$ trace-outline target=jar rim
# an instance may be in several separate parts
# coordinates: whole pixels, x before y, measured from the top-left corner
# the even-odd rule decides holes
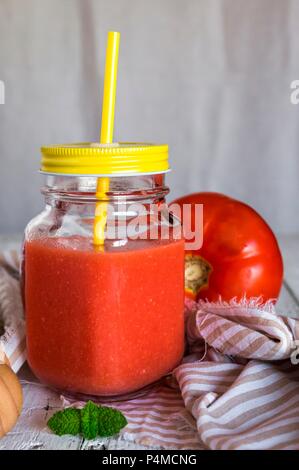
[[[49,176],[82,177],[108,177],[115,178],[132,177],[141,175],[146,176],[162,174],[166,174],[172,171],[171,167],[169,169],[162,171],[153,172],[153,171],[148,172],[120,173],[113,173],[109,174],[105,173],[98,173],[94,174],[88,173],[61,173],[45,171],[39,170],[38,173],[45,176]]]

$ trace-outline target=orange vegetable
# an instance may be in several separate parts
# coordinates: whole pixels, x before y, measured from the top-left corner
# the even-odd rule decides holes
[[[0,438],[2,437],[14,427],[20,414],[22,409],[23,399],[22,390],[21,385],[16,375],[8,365],[3,362],[0,365]]]

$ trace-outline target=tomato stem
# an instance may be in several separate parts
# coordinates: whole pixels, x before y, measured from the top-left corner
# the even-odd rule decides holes
[[[205,259],[198,255],[187,254],[185,257],[185,290],[190,293],[191,293],[196,297],[200,290],[208,286],[209,284],[209,277],[212,271],[212,267]]]

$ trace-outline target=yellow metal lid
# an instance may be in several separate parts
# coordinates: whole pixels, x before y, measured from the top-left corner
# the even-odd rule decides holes
[[[114,143],[110,144],[88,143],[82,143],[68,144],[53,146],[46,146],[41,148],[42,157],[41,160],[41,172],[46,174],[69,175],[115,176],[124,176],[141,174],[165,173],[169,171],[168,154],[168,146],[148,143],[129,143]]]

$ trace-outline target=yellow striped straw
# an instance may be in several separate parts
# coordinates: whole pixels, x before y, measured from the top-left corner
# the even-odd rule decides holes
[[[120,37],[120,32],[108,32],[107,43],[105,68],[104,85],[101,126],[100,143],[105,144],[113,143],[114,119],[117,77],[118,61]],[[101,177],[97,179],[96,197],[99,201],[96,203],[94,227],[94,245],[99,246],[103,246],[105,237],[105,229],[107,221],[107,209],[108,205],[107,201],[103,201],[106,197],[110,184],[109,177]]]

